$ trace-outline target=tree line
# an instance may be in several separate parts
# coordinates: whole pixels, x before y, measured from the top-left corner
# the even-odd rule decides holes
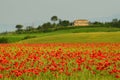
[[[29,32],[39,32],[37,31],[42,32],[48,32],[54,30],[58,30],[56,29],[63,28],[68,26],[72,26],[74,24],[68,20],[64,20],[60,19],[56,16],[52,16],[51,19],[51,21],[54,23],[48,22],[44,23],[41,25],[40,25],[36,28],[33,26],[26,26],[26,29],[23,29],[24,26],[20,24],[17,24],[15,27],[17,28],[16,33],[20,33]]]
[[[36,32],[48,32],[57,30],[66,28],[73,27],[73,22],[71,22],[68,20],[64,20],[60,19],[56,16],[52,16],[51,19],[52,23],[50,22],[42,23],[44,24],[40,25],[36,28],[33,26],[27,26],[25,27],[27,28],[23,29],[24,26],[20,24],[17,24],[15,27],[17,28],[16,33],[26,33],[31,32],[29,33]],[[120,29],[120,20],[116,19],[114,19],[110,22],[101,22],[97,21],[93,22],[90,22],[90,26],[92,26],[99,27],[97,26],[104,27],[119,27]]]
[[[120,28],[120,20],[116,18],[114,19],[110,22],[103,22],[105,23],[96,21],[91,24],[97,26],[101,26],[105,27],[103,26],[110,27],[116,27]]]

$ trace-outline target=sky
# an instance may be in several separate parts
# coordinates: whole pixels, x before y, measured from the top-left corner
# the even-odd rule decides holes
[[[108,17],[118,18],[116,17],[120,16],[120,0],[0,0],[0,24],[5,25],[11,25],[22,24],[27,25],[25,24],[31,25],[35,25],[41,24],[45,22],[50,21],[50,18],[55,15],[59,17],[57,18],[73,21],[77,19],[87,19],[93,21],[100,19],[104,21],[107,20],[112,19]]]

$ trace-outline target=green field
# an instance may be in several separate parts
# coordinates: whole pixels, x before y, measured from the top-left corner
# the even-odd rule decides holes
[[[120,42],[120,36],[119,38],[120,32],[93,32],[91,33],[69,33],[63,34],[53,35],[49,36],[51,35],[47,36],[43,36],[36,38],[25,40],[18,42],[21,43],[44,43],[42,42],[46,43],[61,42],[69,43],[84,42]]]
[[[106,27],[71,27],[73,28],[59,30],[51,32],[41,33],[34,33],[18,34],[12,34],[0,35],[0,38],[3,37],[7,38],[10,44],[11,43],[44,43],[59,42],[71,43],[72,41],[72,43],[81,42],[120,42],[120,36],[119,38],[120,32],[120,28]],[[28,36],[28,37],[32,37],[28,39],[23,39]],[[35,38],[32,38],[33,36]]]

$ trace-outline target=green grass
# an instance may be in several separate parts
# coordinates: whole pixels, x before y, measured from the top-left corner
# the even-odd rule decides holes
[[[0,37],[4,37],[8,39],[9,43],[20,42],[34,43],[33,39],[34,40],[37,42],[35,43],[50,42],[118,42],[120,41],[119,37],[120,33],[119,30],[120,32],[120,28],[106,27],[69,27],[71,28],[66,28],[61,30],[53,31],[55,32],[39,33],[34,33],[18,34],[12,34],[0,35]],[[31,39],[33,38],[27,40],[21,41],[27,36],[33,36],[37,37],[34,39],[35,38]]]
[[[35,38],[21,41],[18,43],[48,43],[61,42],[70,43],[85,42],[120,42],[120,36],[119,38],[120,32],[92,32],[90,33],[72,33],[58,34],[54,35],[42,36]]]

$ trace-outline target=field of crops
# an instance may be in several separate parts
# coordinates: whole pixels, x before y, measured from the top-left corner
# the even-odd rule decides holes
[[[0,80],[119,80],[120,78],[120,43],[74,43],[75,44],[69,43],[48,43],[46,44],[0,44]]]

